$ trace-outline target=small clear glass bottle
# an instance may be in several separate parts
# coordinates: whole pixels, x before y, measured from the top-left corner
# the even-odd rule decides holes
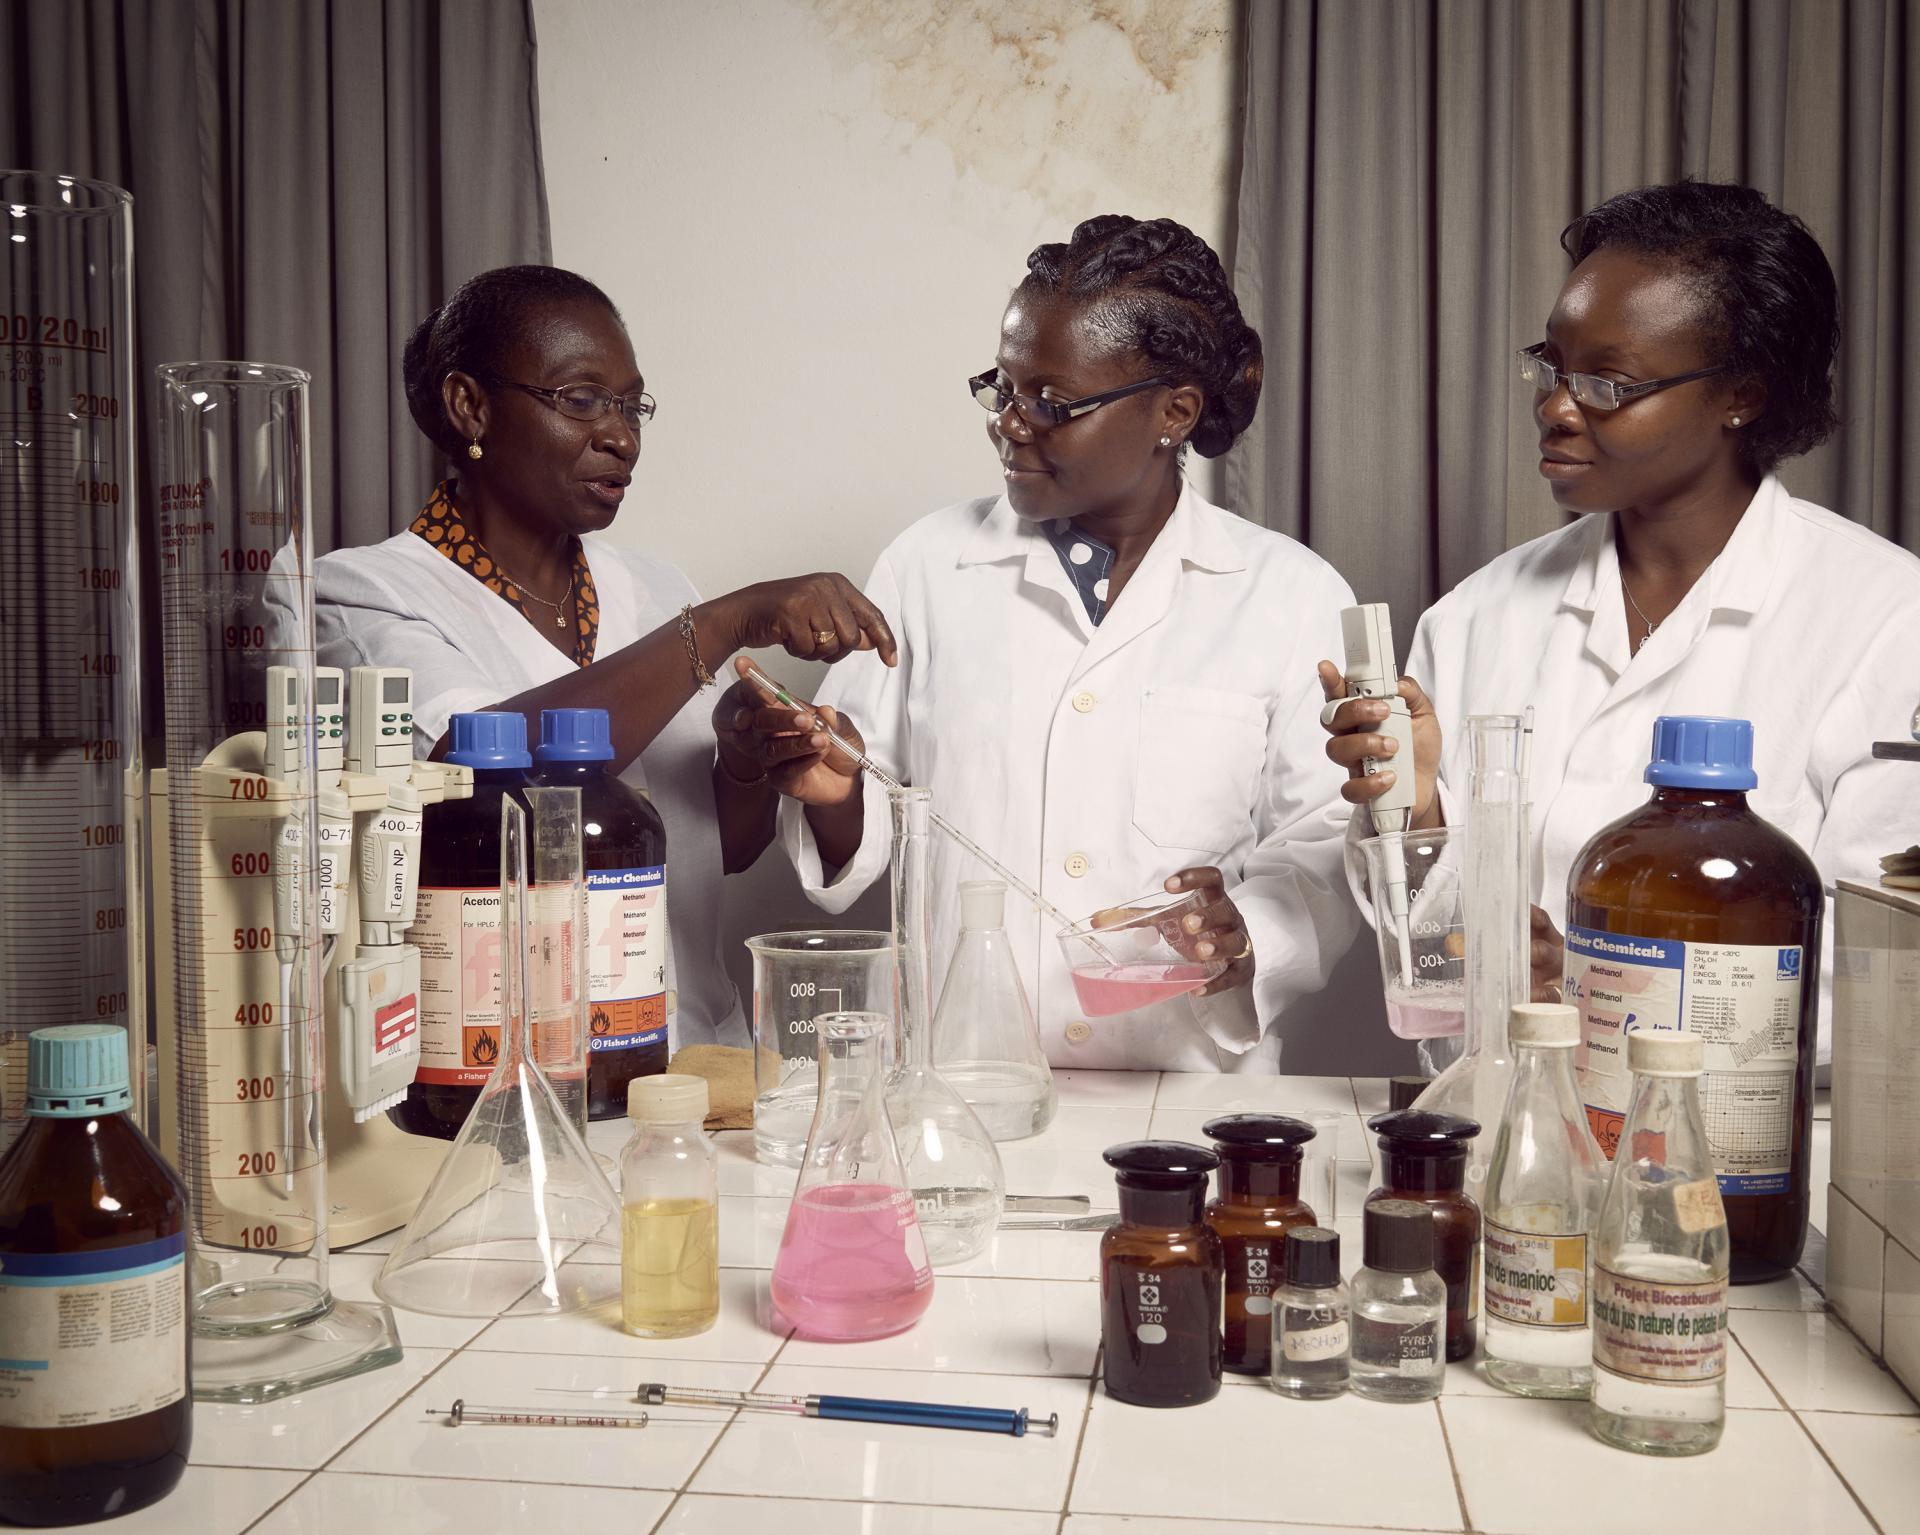
[[[1184,1407],[1213,1399],[1222,1385],[1222,1308],[1224,1264],[1221,1242],[1203,1217],[1208,1177],[1219,1161],[1208,1149],[1171,1141],[1131,1142],[1106,1149],[1102,1158],[1116,1170],[1120,1220],[1104,1233],[1099,1244],[1104,1382],[1108,1394],[1117,1400],[1145,1407]]]
[[[702,1126],[710,1103],[706,1079],[677,1073],[633,1079],[626,1087],[627,1111],[635,1132],[621,1153],[622,1233],[622,1323],[627,1332],[641,1338],[690,1337],[712,1328],[719,1311],[717,1168],[715,1152]]]
[[[959,884],[962,929],[935,1012],[933,1034],[935,1066],[972,1109],[997,1143],[1039,1135],[1054,1118],[1058,1095],[1004,925],[1006,885],[995,881],[966,881]]]
[[[1423,1203],[1434,1213],[1435,1268],[1448,1288],[1446,1358],[1451,1361],[1471,1358],[1476,1348],[1480,1303],[1482,1218],[1478,1204],[1466,1191],[1471,1149],[1480,1137],[1480,1123],[1456,1114],[1431,1109],[1411,1109],[1374,1116],[1367,1126],[1377,1134],[1381,1158],[1381,1185],[1369,1193],[1368,1201],[1405,1199]]]
[[[1704,1045],[1699,1035],[1636,1030],[1626,1036],[1633,1089],[1593,1245],[1593,1381],[1590,1425],[1605,1443],[1646,1454],[1677,1456],[1705,1453],[1719,1444],[1725,1419],[1727,1305],[1730,1255],[1729,1229],[1698,1096]]]
[[[1592,1343],[1588,1304],[1588,1241],[1605,1189],[1605,1161],[1590,1131],[1574,1073],[1574,1050],[1580,1039],[1579,1011],[1568,1004],[1525,1004],[1512,1008],[1508,1027],[1516,1065],[1490,1168],[1483,1240],[1487,1373],[1492,1383],[1521,1396],[1584,1399],[1590,1392]]]
[[[1435,1217],[1426,1205],[1407,1200],[1385,1199],[1368,1203],[1363,1216],[1364,1264],[1350,1286],[1351,1317],[1350,1384],[1355,1395],[1398,1404],[1437,1398],[1443,1387],[1448,1289],[1434,1270]]]
[[[1286,1233],[1293,1228],[1315,1225],[1315,1213],[1298,1195],[1304,1146],[1317,1133],[1310,1123],[1282,1115],[1237,1114],[1211,1119],[1202,1127],[1220,1157],[1218,1196],[1206,1206],[1207,1222],[1221,1239],[1226,1267],[1224,1326],[1224,1369],[1240,1374],[1265,1375],[1269,1371],[1274,1291],[1278,1288]]]
[[[1348,1288],[1341,1277],[1339,1236],[1330,1229],[1308,1225],[1289,1228],[1284,1241],[1284,1282],[1273,1298],[1269,1381],[1273,1389],[1284,1396],[1308,1400],[1327,1399],[1346,1392],[1349,1383],[1350,1303]]]

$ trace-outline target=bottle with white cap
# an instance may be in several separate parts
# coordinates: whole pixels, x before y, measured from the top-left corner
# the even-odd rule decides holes
[[[1638,1029],[1627,1036],[1633,1089],[1593,1245],[1592,1310],[1594,1372],[1590,1424],[1601,1441],[1642,1453],[1675,1456],[1704,1453],[1719,1444],[1725,1417],[1727,1299],[1730,1249],[1728,1227],[1699,1099],[1704,1047],[1698,1035]]]
[[[1606,1162],[1591,1134],[1573,1066],[1581,1029],[1578,1010],[1566,1004],[1526,1004],[1512,1006],[1508,1025],[1515,1067],[1490,1166],[1483,1240],[1487,1373],[1494,1385],[1523,1396],[1583,1398],[1590,1394],[1592,1344],[1588,1303],[1589,1234],[1598,1217],[1606,1185]]]
[[[1031,1007],[1021,981],[1004,920],[1006,885],[996,881],[960,882],[962,931],[941,993],[934,1024],[934,1065],[976,1114],[996,1143],[1038,1135],[1054,1117],[1057,1095]]]
[[[627,1087],[628,1115],[635,1129],[621,1156],[623,1327],[634,1336],[675,1339],[704,1332],[716,1322],[719,1308],[717,1166],[713,1147],[702,1126],[710,1103],[706,1079],[678,1073],[634,1079]]]

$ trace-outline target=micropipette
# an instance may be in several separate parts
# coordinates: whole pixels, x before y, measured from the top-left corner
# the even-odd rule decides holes
[[[672,1387],[658,1383],[645,1383],[636,1390],[635,1400],[653,1405],[672,1404],[723,1407],[771,1411],[811,1417],[1000,1433],[1022,1438],[1030,1432],[1051,1437],[1058,1433],[1058,1413],[1042,1418],[1030,1415],[1028,1409],[990,1409],[959,1405],[824,1395],[792,1396],[751,1392]]]
[[[1403,984],[1413,985],[1411,942],[1407,902],[1404,836],[1409,828],[1418,781],[1414,764],[1411,713],[1400,695],[1388,604],[1378,603],[1347,607],[1341,614],[1348,698],[1375,698],[1387,704],[1388,716],[1373,728],[1396,741],[1394,784],[1368,807],[1374,830],[1383,840],[1382,850],[1388,888],[1388,908],[1394,920]],[[1381,759],[1363,758],[1363,772],[1371,776],[1381,764]],[[1338,706],[1328,705],[1329,717]]]
[[[878,783],[891,791],[905,787],[838,733],[828,728],[811,705],[802,701],[749,661],[745,675],[788,708],[812,713],[818,733],[825,735],[832,746],[852,760]],[[1028,884],[937,813],[932,813],[929,820],[963,849],[989,868],[1037,909],[1058,923],[1063,930],[1078,925]]]
[[[649,1421],[649,1414],[597,1414],[558,1412],[470,1404],[456,1398],[449,1409],[426,1408],[426,1416],[433,1418],[444,1418],[451,1427],[484,1424],[512,1426],[543,1426],[645,1428]]]

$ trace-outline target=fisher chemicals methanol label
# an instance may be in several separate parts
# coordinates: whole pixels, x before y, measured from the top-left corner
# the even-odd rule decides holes
[[[1701,1037],[1705,1047],[1700,1103],[1723,1195],[1758,1195],[1787,1190],[1793,1137],[1793,1108],[1804,955],[1798,946],[1705,944],[1618,934],[1574,926],[1567,931],[1567,1000],[1581,1010],[1582,1029],[1579,1066],[1583,1099],[1595,1137],[1611,1160],[1616,1151],[1632,1086],[1626,1060],[1626,1034],[1634,1029],[1679,1030]]]

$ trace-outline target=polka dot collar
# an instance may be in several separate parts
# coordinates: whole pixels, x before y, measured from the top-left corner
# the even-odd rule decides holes
[[[1112,546],[1074,527],[1070,519],[1049,520],[1041,526],[1056,552],[1067,575],[1081,599],[1091,621],[1097,628],[1109,608],[1109,578],[1118,554]]]

